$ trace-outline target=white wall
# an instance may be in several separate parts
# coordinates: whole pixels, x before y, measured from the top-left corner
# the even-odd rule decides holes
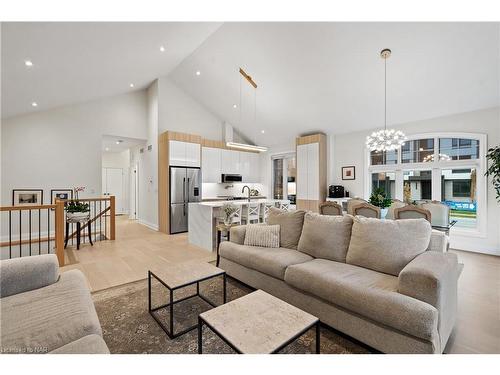
[[[450,116],[391,126],[404,131],[408,135],[429,132],[466,132],[487,134],[489,147],[500,144],[500,112],[498,107],[490,109],[459,114]],[[363,196],[365,175],[364,166],[364,158],[365,138],[372,130],[367,131],[337,135],[334,138],[333,152],[334,170],[328,184],[341,184],[349,191],[351,196]],[[500,206],[495,199],[495,193],[490,180],[488,180],[487,213],[487,238],[479,238],[451,236],[451,246],[455,248],[492,253],[500,255]],[[355,165],[356,169],[356,181],[341,181],[341,166]]]
[[[50,202],[50,190],[56,188],[71,188],[75,186],[85,186],[86,190],[82,197],[97,196],[101,194],[101,181],[102,177],[101,160],[102,134],[136,138],[146,138],[146,96],[144,90],[89,102],[11,118],[2,120],[1,160],[2,172],[1,181],[2,193],[1,200],[3,205],[10,205],[12,188],[44,188],[44,203]]]

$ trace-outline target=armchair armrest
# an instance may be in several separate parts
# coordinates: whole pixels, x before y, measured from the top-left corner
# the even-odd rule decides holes
[[[448,236],[443,232],[436,230],[432,230],[431,235],[429,246],[428,245],[427,251],[431,251],[444,253],[447,252],[448,244],[448,240],[449,242]]]
[[[0,262],[0,297],[4,297],[44,287],[55,283],[59,277],[59,266],[56,254],[46,254],[48,255],[33,256],[4,260]]]
[[[442,351],[450,334],[455,322],[457,309],[457,288],[459,272],[459,267],[456,254],[447,252],[443,253],[432,251],[426,251],[415,258],[403,268],[398,277],[398,292],[408,296],[425,302],[433,306],[438,310],[439,316],[438,329],[441,339]]]
[[[232,227],[230,230],[230,242],[232,242],[238,244],[243,245],[244,243],[246,232],[246,225],[237,225],[239,226]]]

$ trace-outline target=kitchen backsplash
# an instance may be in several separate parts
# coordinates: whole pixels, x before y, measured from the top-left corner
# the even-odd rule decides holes
[[[242,188],[246,185],[250,187],[251,189],[255,189],[259,191],[259,195],[264,195],[264,190],[263,185],[258,183],[250,184],[252,183],[234,183],[230,184],[210,183],[202,183],[202,199],[215,198],[218,196],[245,196],[249,193],[245,190],[245,194],[242,194]],[[226,189],[226,187],[231,185],[233,186]]]

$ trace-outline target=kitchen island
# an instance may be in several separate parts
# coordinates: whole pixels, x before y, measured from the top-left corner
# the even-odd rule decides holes
[[[206,201],[189,203],[188,228],[188,237],[189,243],[200,247],[209,251],[215,251],[216,247],[216,229],[217,221],[221,216],[221,208],[227,203],[244,206],[248,204],[247,200],[232,200],[228,201]],[[278,204],[281,202],[290,202],[287,200],[261,199],[252,199],[250,203],[269,203]]]

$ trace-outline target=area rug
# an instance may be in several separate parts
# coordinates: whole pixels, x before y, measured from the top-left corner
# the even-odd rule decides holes
[[[175,339],[171,340],[148,312],[148,283],[146,279],[136,282],[96,292],[92,295],[100,322],[102,326],[104,339],[112,353],[137,354],[143,353],[166,354],[192,354],[197,353],[197,329],[191,331]],[[321,327],[321,354],[328,354],[369,353],[368,349],[338,334],[326,326]],[[175,331],[177,332],[196,323],[198,314],[211,308],[209,304],[199,298],[195,297],[176,304],[174,312],[175,322]],[[232,349],[206,327],[203,332],[203,351],[207,354],[229,354],[234,353]],[[315,331],[312,329],[281,351],[286,354],[315,353]],[[222,278],[217,278],[200,283],[200,292],[212,301],[218,304],[222,301]],[[227,279],[227,300],[231,301],[251,292],[253,290],[231,278]],[[168,300],[168,295],[165,288],[157,282],[152,282],[153,307],[165,304]],[[174,300],[196,293],[196,286],[177,291],[174,295]],[[166,308],[158,311],[159,318],[167,324],[169,313]]]

